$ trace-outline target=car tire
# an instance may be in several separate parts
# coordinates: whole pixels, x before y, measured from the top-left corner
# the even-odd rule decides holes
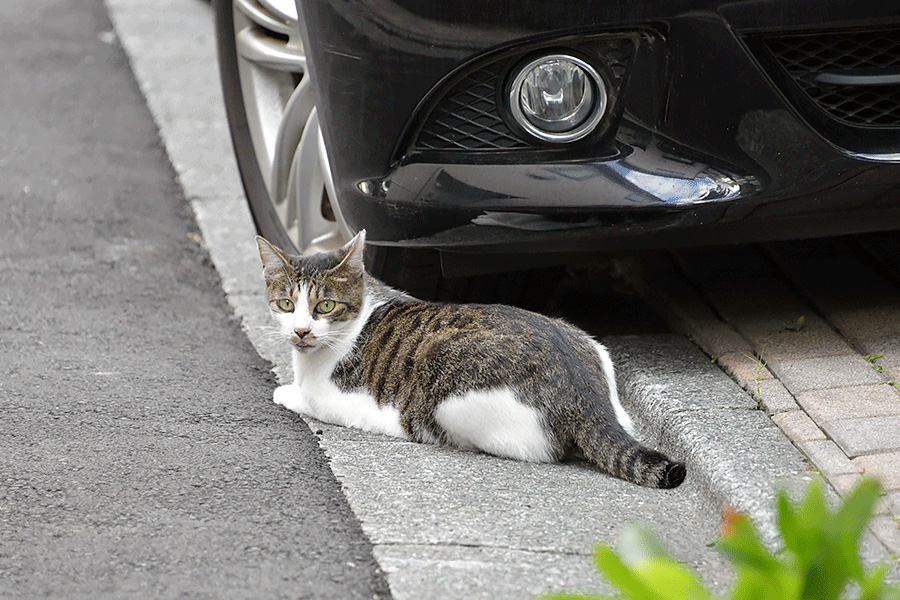
[[[348,239],[350,233],[340,214],[334,195],[330,166],[320,128],[293,0],[214,0],[220,69],[226,113],[241,176],[250,209],[259,232],[275,244],[291,252],[305,254],[337,248]]]

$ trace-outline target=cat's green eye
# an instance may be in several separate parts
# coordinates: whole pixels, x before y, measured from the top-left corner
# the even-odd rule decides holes
[[[329,313],[335,309],[336,303],[331,300],[323,300],[317,304],[316,309],[317,312],[323,314]]]
[[[279,309],[285,312],[292,312],[294,309],[294,303],[289,299],[281,299],[276,303]]]

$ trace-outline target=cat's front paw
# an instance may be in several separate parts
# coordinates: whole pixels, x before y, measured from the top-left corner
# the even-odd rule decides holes
[[[288,384],[276,388],[273,394],[273,399],[274,403],[282,406],[294,412],[304,414],[307,412],[301,389],[299,385]]]

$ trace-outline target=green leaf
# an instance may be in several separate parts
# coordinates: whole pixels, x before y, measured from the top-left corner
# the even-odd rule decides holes
[[[603,546],[598,546],[594,551],[595,564],[600,572],[610,583],[626,593],[631,600],[654,600],[654,595],[652,591],[619,557],[613,550]]]
[[[857,581],[863,581],[863,569],[858,556],[858,546],[861,538],[872,516],[874,507],[880,495],[881,487],[878,482],[871,480],[864,480],[857,486],[843,502],[834,518],[835,549],[839,554],[846,572]]]
[[[879,600],[885,597],[882,593],[884,590],[884,578],[888,571],[888,565],[882,565],[865,575],[860,585],[860,592],[858,600]],[[900,597],[900,590],[894,590],[897,597]]]
[[[611,600],[608,598],[599,596],[562,593],[555,594],[542,596],[541,595],[540,600]]]
[[[800,573],[806,572],[808,566],[820,552],[824,533],[823,524],[827,515],[823,496],[810,498],[809,494],[821,494],[821,481],[816,481],[810,485],[807,494],[799,508],[795,507],[784,490],[779,491],[776,498],[777,518],[778,526],[784,540],[786,549],[793,561],[793,568]]]
[[[745,568],[739,570],[732,593],[731,600],[798,600],[800,596],[801,584],[800,577],[795,573],[783,570],[776,576],[767,575],[755,570]]]
[[[655,594],[655,598],[662,600],[712,600],[714,599],[692,571],[668,558],[655,558],[646,562],[637,569],[640,577]]]
[[[810,545],[807,533],[800,522],[796,513],[785,491],[781,489],[776,496],[777,521],[778,527],[781,533],[787,550],[797,555],[803,555],[808,553]]]
[[[780,566],[777,560],[762,544],[750,520],[744,515],[740,514],[731,519],[731,530],[718,546],[737,566],[753,569],[767,575],[773,576],[779,570]]]
[[[813,479],[808,488],[808,491],[797,512],[797,516],[803,527],[809,531],[823,531],[830,513],[827,508],[824,494],[822,481],[818,479]]]
[[[814,557],[814,560],[809,563],[804,574],[804,583],[801,597],[805,600],[837,600],[839,593],[843,587],[842,582],[846,580],[845,574],[840,569],[830,565],[823,552]]]
[[[632,525],[627,525],[621,531],[618,539],[617,548],[619,555],[625,564],[633,568],[645,562],[655,558],[670,558],[664,544],[659,536],[648,528]]]

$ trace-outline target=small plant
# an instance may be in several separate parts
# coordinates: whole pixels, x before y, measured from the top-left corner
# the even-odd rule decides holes
[[[785,326],[785,329],[791,331],[798,332],[802,331],[805,327],[805,316],[801,315],[796,321],[792,323]]]
[[[879,373],[884,373],[884,366],[877,364],[878,360],[883,357],[883,354],[873,354],[864,356],[864,359],[869,362],[874,370]]]
[[[758,404],[759,409],[762,407],[761,388],[762,371],[766,368],[766,363],[759,357],[749,355],[745,355],[754,362],[755,362],[757,366],[755,382],[756,386],[754,397]]]
[[[874,505],[880,494],[880,486],[871,480],[858,485],[833,513],[827,508],[821,482],[813,482],[801,502],[795,506],[783,491],[777,495],[777,522],[786,548],[776,555],[765,548],[750,520],[740,513],[729,513],[725,518],[725,535],[716,545],[736,567],[736,578],[729,600],[836,600],[849,597],[847,593],[852,589],[852,597],[862,600],[900,600],[900,590],[884,582],[887,565],[867,571],[862,566],[858,553],[859,542],[871,518]],[[596,566],[609,582],[621,592],[616,598],[635,600],[716,600],[693,572],[669,557],[659,538],[647,529],[629,528],[622,535],[619,553],[600,545],[594,552]],[[601,596],[561,595],[546,596],[545,600],[602,600]]]

